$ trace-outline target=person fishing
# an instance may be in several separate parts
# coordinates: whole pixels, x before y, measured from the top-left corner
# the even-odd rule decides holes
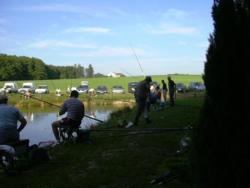
[[[6,144],[12,142],[18,142],[20,139],[20,132],[23,130],[27,123],[26,119],[24,117],[20,111],[16,108],[12,106],[8,105],[8,99],[7,95],[3,94],[0,94],[0,144]],[[18,122],[22,123],[18,126]]]
[[[168,82],[169,94],[170,102],[170,106],[174,106],[175,102],[174,100],[176,89],[176,85],[174,81],[172,80],[170,76],[168,76]]]
[[[140,117],[143,112],[144,112],[144,118],[146,121],[146,123],[150,123],[151,122],[148,117],[147,104],[147,100],[149,100],[150,88],[150,84],[152,81],[151,77],[149,76],[147,76],[143,81],[139,82],[140,83],[136,86],[134,95],[135,95],[136,102],[137,106],[137,110],[135,118],[133,124],[134,125],[136,126],[138,123]]]
[[[167,86],[164,80],[160,81],[162,82],[162,92],[164,103],[166,103],[167,99],[167,90],[168,92]]]
[[[55,121],[52,123],[52,127],[53,133],[58,143],[59,142],[60,144],[59,131],[59,127],[63,125],[64,126],[72,126],[72,128],[79,127],[83,118],[85,114],[85,108],[83,103],[78,99],[77,99],[79,95],[78,91],[74,90],[70,92],[70,98],[64,102],[60,109],[59,114],[60,115],[67,113],[66,117],[61,119],[62,120]]]

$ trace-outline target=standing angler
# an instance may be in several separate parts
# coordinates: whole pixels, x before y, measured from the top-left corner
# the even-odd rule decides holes
[[[172,106],[174,106],[175,103],[174,98],[176,90],[176,85],[174,81],[172,80],[170,76],[168,76],[168,84],[169,90],[170,104]]]
[[[148,117],[147,106],[147,100],[149,100],[150,88],[150,84],[152,81],[151,77],[149,76],[147,76],[143,81],[139,82],[135,90],[135,97],[137,105],[137,110],[133,125],[137,125],[138,123],[138,121],[142,113],[144,112],[144,117],[146,121],[146,123],[150,123],[150,121]]]

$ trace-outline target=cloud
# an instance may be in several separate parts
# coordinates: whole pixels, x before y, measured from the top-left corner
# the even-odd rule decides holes
[[[156,27],[151,27],[149,30],[149,31],[151,34],[160,35],[167,35],[171,34],[182,35],[194,35],[200,32],[198,30],[196,27],[188,26],[183,26],[175,24],[170,24],[162,23],[164,24],[160,24],[160,26]]]
[[[133,55],[133,53],[129,47],[115,47],[103,46],[93,51],[83,52],[72,53],[68,53],[67,56],[71,56],[86,57],[129,57],[127,56],[132,57]],[[137,48],[133,50],[135,50],[138,56],[141,56],[146,54],[144,50],[142,49]]]
[[[44,41],[39,41],[28,45],[28,47],[32,48],[36,48],[43,49],[59,47],[64,48],[76,48],[81,49],[83,48],[88,49],[92,49],[96,48],[96,46],[91,44],[85,44],[73,43],[65,41],[49,40],[42,40]]]
[[[186,11],[175,9],[168,9],[166,12],[162,13],[163,18],[168,18],[173,19],[171,18],[180,19],[185,18],[191,14],[191,13]]]
[[[99,27],[78,27],[74,28],[70,28],[65,30],[66,33],[104,33],[102,34],[106,33],[109,33],[110,31],[110,29],[109,28]]]
[[[38,5],[22,6],[21,6],[13,8],[13,10],[21,11],[25,11],[38,12],[36,11],[43,12],[58,12],[71,13],[75,13],[88,12],[91,10],[87,10],[89,9],[83,7],[75,6],[68,4],[49,4],[45,5],[46,4],[42,5]]]
[[[53,12],[68,13],[79,14],[97,17],[107,17],[111,15],[111,16],[115,15],[124,16],[130,15],[128,13],[123,10],[118,8],[108,7],[93,7],[84,5],[75,5],[64,3],[53,3],[49,4],[34,5],[26,6],[21,6],[10,9],[16,11],[36,12]]]

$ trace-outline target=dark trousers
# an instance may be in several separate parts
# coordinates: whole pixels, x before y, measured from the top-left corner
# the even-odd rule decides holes
[[[145,109],[146,107],[146,98],[140,98],[136,99],[137,106],[137,110],[136,115],[134,121],[134,125],[137,125],[140,117],[142,113],[147,109]],[[146,116],[145,118],[147,118]]]
[[[170,101],[170,105],[173,106],[174,106],[175,102],[174,100],[175,94],[175,92],[174,91],[170,91],[169,93]]]

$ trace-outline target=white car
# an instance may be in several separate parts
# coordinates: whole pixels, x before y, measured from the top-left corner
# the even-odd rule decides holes
[[[27,83],[23,83],[22,89],[21,87],[18,91],[20,93],[28,93],[26,92],[34,93],[35,92],[35,88],[32,82],[25,82]]]
[[[0,89],[0,93],[6,93],[4,92],[9,93],[17,93],[18,91],[18,90],[17,86],[15,82],[6,82],[3,87],[3,88]]]
[[[48,94],[49,92],[48,86],[46,85],[40,85],[36,88],[38,89],[35,89],[35,93],[44,94]]]
[[[121,94],[125,93],[125,91],[123,87],[121,86],[115,85],[117,86],[113,86],[112,89],[112,93]]]

